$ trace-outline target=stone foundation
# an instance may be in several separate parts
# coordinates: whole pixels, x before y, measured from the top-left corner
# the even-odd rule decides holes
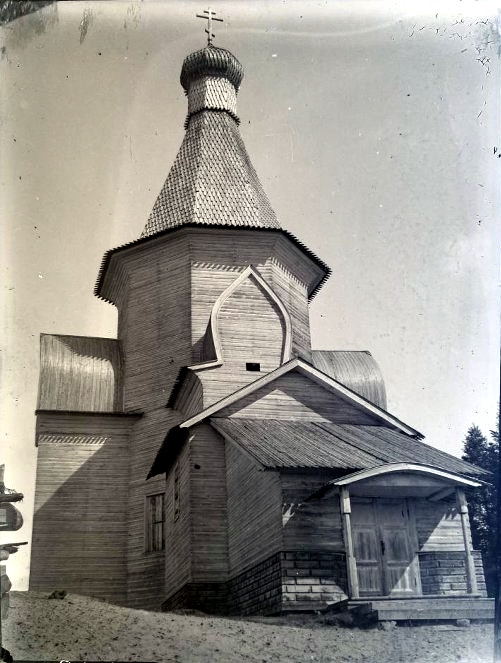
[[[318,609],[347,598],[347,582],[346,559],[344,552],[302,551],[290,551],[282,553],[282,573],[283,609],[287,611],[292,610],[311,610]]]
[[[467,594],[466,566],[465,555],[463,551],[451,552],[433,552],[419,552],[419,562],[423,595],[444,595]],[[481,555],[480,551],[473,551],[477,582],[478,593],[483,596],[487,596]]]

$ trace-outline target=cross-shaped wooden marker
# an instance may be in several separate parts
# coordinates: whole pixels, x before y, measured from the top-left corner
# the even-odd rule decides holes
[[[223,22],[223,18],[216,18],[216,13],[212,11],[210,7],[206,10],[204,10],[204,14],[202,15],[197,14],[196,17],[201,18],[208,21],[208,27],[204,30],[207,34],[208,38],[208,45],[212,45],[212,41],[215,36],[212,32],[212,21],[216,21]]]

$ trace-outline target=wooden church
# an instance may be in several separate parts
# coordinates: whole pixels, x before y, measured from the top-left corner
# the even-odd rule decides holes
[[[486,601],[481,555],[472,548],[465,491],[481,486],[486,472],[423,443],[421,434],[387,411],[384,381],[370,353],[311,349],[308,304],[328,277],[330,269],[294,236],[280,226],[241,140],[236,101],[244,70],[234,54],[210,44],[185,58],[180,79],[188,100],[185,137],[140,238],[105,254],[94,294],[118,308],[118,339],[42,334],[36,441],[38,457],[30,589],[48,591],[63,589],[139,608],[157,609],[192,608],[221,613],[268,614],[367,602],[403,616],[429,607],[428,618],[445,613],[461,616]]]

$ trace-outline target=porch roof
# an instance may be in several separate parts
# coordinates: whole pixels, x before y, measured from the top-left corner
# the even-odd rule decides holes
[[[429,466],[447,472],[475,477],[489,475],[486,471],[440,450],[434,448],[410,436],[383,426],[336,424],[328,422],[252,419],[236,417],[212,417],[209,422],[221,435],[238,446],[250,455],[266,469],[327,469],[364,470],[394,463],[411,463]]]
[[[443,480],[458,485],[466,487],[480,487],[484,482],[463,477],[455,473],[414,463],[392,463],[373,468],[362,470],[328,482],[333,486],[348,486],[356,483],[368,481],[385,476],[404,473],[431,477]]]

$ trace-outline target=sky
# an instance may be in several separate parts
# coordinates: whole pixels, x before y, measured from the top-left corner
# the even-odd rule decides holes
[[[225,23],[215,24],[216,44],[232,50],[246,70],[238,98],[242,137],[282,227],[292,232],[331,267],[333,275],[311,303],[312,342],[315,349],[370,350],[385,376],[389,411],[424,434],[428,443],[459,456],[468,427],[474,422],[487,434],[496,424],[499,383],[500,82],[498,9],[492,2],[292,2],[221,2],[213,7]],[[205,44],[204,23],[194,16],[206,8],[196,1],[144,2],[60,2],[5,26],[1,31],[0,217],[2,226],[1,461],[6,463],[6,484],[24,493],[24,526],[19,532],[2,534],[1,541],[30,541],[36,464],[34,441],[40,332],[115,337],[117,310],[92,295],[103,252],[139,237],[182,141],[187,102],[178,80],[184,57]],[[7,562],[15,590],[28,587],[29,545]]]

